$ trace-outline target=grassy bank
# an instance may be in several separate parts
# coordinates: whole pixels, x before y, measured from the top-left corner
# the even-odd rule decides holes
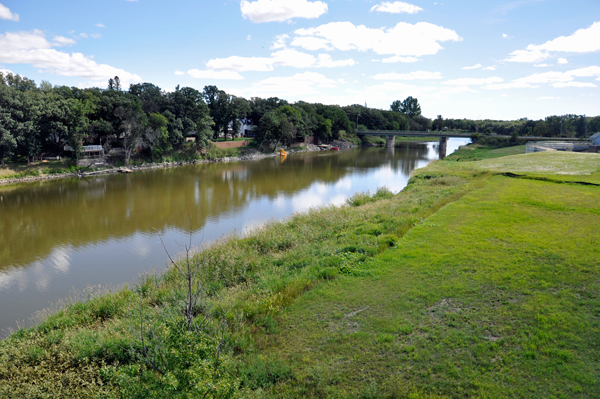
[[[385,190],[354,196],[347,206],[313,210],[281,222],[273,222],[247,236],[226,239],[189,258],[180,259],[162,276],[144,276],[138,285],[75,304],[43,320],[38,327],[19,331],[0,343],[0,397],[91,397],[238,396],[253,397],[498,397],[590,397],[599,390],[599,272],[600,212],[597,203],[600,187],[555,183],[567,176],[593,182],[600,174],[599,157],[578,158],[571,169],[576,175],[556,175],[559,162],[550,154],[535,154],[537,169],[530,173],[531,155],[498,158],[525,177],[546,177],[546,181],[502,176],[499,163],[439,161],[415,173],[406,189],[396,196]]]

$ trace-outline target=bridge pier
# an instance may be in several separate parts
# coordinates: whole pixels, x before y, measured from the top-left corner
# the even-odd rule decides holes
[[[395,135],[390,135],[386,136],[386,148],[391,148],[395,147]]]
[[[439,158],[440,160],[446,157],[447,151],[447,137],[440,137],[439,146]]]

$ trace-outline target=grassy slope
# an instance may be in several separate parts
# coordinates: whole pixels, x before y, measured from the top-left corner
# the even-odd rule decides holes
[[[295,373],[284,382],[254,392],[255,396],[362,397],[567,397],[595,397],[600,390],[600,301],[597,295],[600,288],[600,251],[596,245],[600,240],[600,188],[495,176],[482,188],[447,206],[408,233],[395,249],[382,253],[369,264],[376,278],[344,278],[306,294],[281,316],[278,332],[264,340],[259,355],[275,364],[282,359]],[[581,172],[600,165],[600,158],[581,165]],[[429,173],[447,169],[449,163],[439,163],[427,169]],[[553,155],[546,155],[549,169],[557,161]],[[489,164],[481,163],[476,167],[487,168]]]
[[[383,394],[402,396],[412,393],[453,397],[594,397],[600,390],[600,346],[599,299],[600,251],[595,243],[600,242],[600,211],[597,204],[599,193],[597,187],[563,186],[558,192],[554,183],[495,177],[486,186],[449,205],[407,234],[396,248],[378,256],[370,266],[377,271],[376,278],[346,278],[305,295],[281,318],[280,333],[273,336],[262,352],[291,363],[296,377],[271,389],[275,396],[287,397],[291,395],[332,396]]]
[[[463,162],[468,161],[476,161],[485,159],[489,159],[514,155],[525,154],[525,145],[506,147],[494,149],[490,149],[475,145],[471,145],[467,146],[464,146],[446,158],[447,161],[457,161],[459,160]]]

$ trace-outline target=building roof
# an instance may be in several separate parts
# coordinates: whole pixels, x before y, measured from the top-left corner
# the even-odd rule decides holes
[[[598,132],[594,134],[590,137],[590,140],[593,140],[597,138],[600,138],[600,132]]]

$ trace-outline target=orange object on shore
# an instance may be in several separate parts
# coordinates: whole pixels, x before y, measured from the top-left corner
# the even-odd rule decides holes
[[[282,147],[280,150],[280,156],[286,156],[288,154]]]

